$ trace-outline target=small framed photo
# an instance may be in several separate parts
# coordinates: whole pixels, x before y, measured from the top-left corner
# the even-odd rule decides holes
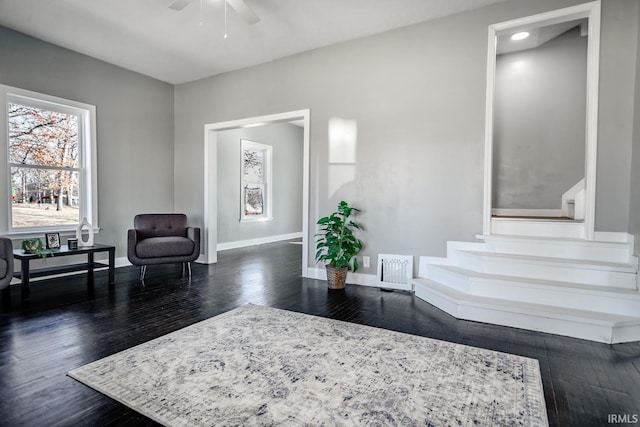
[[[59,233],[46,233],[45,236],[46,248],[49,249],[56,249],[60,248],[60,237]]]

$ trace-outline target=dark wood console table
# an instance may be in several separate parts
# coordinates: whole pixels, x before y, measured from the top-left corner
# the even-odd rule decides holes
[[[109,285],[113,285],[115,281],[115,246],[96,244],[90,247],[81,247],[71,250],[64,244],[59,250],[48,256],[56,257],[87,254],[87,262],[74,264],[54,266],[30,270],[30,261],[42,259],[40,255],[36,254],[26,253],[21,249],[14,249],[13,252],[14,259],[21,261],[21,272],[14,272],[14,277],[22,279],[21,290],[22,301],[29,299],[30,289],[29,282],[30,278],[46,276],[56,274],[87,270],[88,272],[88,285],[92,287],[94,277],[93,273],[95,268],[108,267],[109,281]],[[94,254],[99,252],[108,252],[108,264],[99,263],[94,261]]]

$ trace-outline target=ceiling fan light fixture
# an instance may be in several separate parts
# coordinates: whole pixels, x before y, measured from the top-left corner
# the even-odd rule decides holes
[[[216,3],[222,1],[224,2],[224,38],[228,39],[228,21],[227,23],[228,6],[234,9],[235,12],[239,15],[250,25],[255,24],[261,20],[250,7],[245,2],[245,0],[208,0]],[[177,11],[181,10],[196,0],[174,0],[169,4],[168,8]],[[200,0],[200,26],[204,26],[204,0]]]

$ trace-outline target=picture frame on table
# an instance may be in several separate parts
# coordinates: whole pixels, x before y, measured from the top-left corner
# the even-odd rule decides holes
[[[45,233],[45,237],[46,249],[59,249],[61,246],[60,241],[60,237],[59,233]]]

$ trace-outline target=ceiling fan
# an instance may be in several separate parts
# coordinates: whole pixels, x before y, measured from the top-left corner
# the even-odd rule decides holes
[[[260,19],[250,7],[246,4],[244,0],[225,0],[226,3],[234,9],[237,13],[243,17],[248,24],[254,24],[260,21]],[[179,11],[183,9],[190,4],[194,0],[174,0],[168,7],[173,10]]]

